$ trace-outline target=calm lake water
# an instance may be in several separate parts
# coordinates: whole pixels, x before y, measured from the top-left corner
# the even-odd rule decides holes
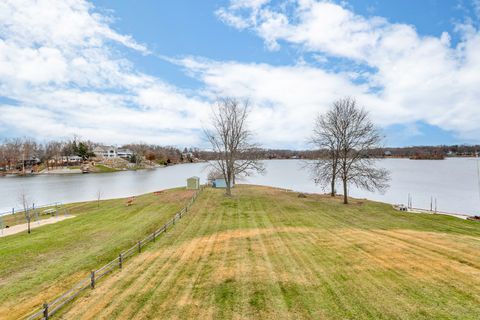
[[[185,164],[150,170],[130,171],[100,174],[42,175],[27,177],[0,177],[0,213],[20,206],[19,195],[23,189],[30,199],[38,205],[55,202],[65,203],[92,200],[96,199],[100,190],[102,199],[125,197],[185,185],[186,178],[197,174],[205,183],[208,172],[205,162],[195,164]],[[477,214],[480,210],[480,201],[476,158],[454,158],[441,161],[394,159],[379,160],[378,165],[391,171],[390,189],[384,194],[372,193],[352,188],[351,195],[355,197],[382,201],[390,203],[407,203],[408,193],[412,195],[414,207],[429,209],[431,197],[437,198],[437,208],[441,211],[469,214]],[[315,192],[322,193],[327,191],[318,186],[311,180],[308,171],[302,170],[303,162],[299,160],[265,160],[266,174],[250,177],[238,182],[279,187],[305,192]]]

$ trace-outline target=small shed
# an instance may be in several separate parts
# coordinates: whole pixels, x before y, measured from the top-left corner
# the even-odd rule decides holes
[[[189,189],[198,190],[200,187],[200,178],[196,176],[194,176],[187,179],[187,189]]]
[[[216,178],[213,180],[212,187],[215,188],[226,188],[227,186],[226,180],[223,178]]]

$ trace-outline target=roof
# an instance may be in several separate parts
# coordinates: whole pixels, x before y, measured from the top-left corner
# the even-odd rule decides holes
[[[117,149],[113,146],[98,146],[93,149],[94,153],[95,151],[100,152],[105,152],[113,149],[113,150]]]

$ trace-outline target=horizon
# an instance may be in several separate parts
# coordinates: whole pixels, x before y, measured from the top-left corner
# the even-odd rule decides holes
[[[5,1],[0,6],[0,139],[34,136],[37,141],[47,141],[79,135],[82,139],[117,145],[141,141],[155,145],[207,147],[201,132],[217,96],[233,96],[250,99],[252,108],[250,125],[264,149],[308,150],[307,139],[311,133],[314,115],[326,111],[333,101],[344,96],[355,97],[385,134],[384,148],[466,145],[480,145],[480,116],[477,111],[480,101],[480,58],[480,0],[425,1],[413,4],[397,1],[379,3],[375,0],[341,1],[271,1],[267,0],[229,1],[188,1],[135,3],[102,0],[53,2]]]

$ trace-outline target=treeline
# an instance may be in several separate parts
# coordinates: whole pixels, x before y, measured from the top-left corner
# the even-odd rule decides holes
[[[43,143],[38,142],[32,138],[13,138],[7,139],[0,143],[0,170],[6,171],[13,170],[24,170],[36,165],[42,165],[46,168],[75,164],[75,157],[83,162],[96,156],[93,152],[95,147],[105,145],[100,143],[76,138],[60,140],[54,140]],[[151,161],[161,164],[173,164],[187,162],[216,160],[217,154],[214,152],[197,148],[188,148],[180,149],[174,146],[163,146],[140,143],[131,143],[120,147],[133,151],[131,161],[138,164],[145,160]],[[480,150],[480,145],[443,145],[441,146],[418,146],[391,148],[377,148],[368,151],[364,156],[371,157],[412,157],[422,155],[467,156],[475,156]],[[325,151],[319,150],[258,149],[256,152],[259,158],[266,159],[317,159],[326,155]]]
[[[81,140],[77,138],[50,141],[41,143],[32,138],[14,138],[6,139],[0,143],[0,170],[4,171],[23,170],[37,166],[41,166],[44,168],[50,168],[75,164],[95,158],[94,149],[98,146],[104,146],[103,144],[86,140]],[[184,149],[183,152],[176,147],[170,146],[165,146],[151,145],[140,143],[132,143],[121,147],[132,151],[131,162],[140,163],[145,160],[154,161],[161,164],[171,164],[183,162],[193,162],[199,155],[198,149]]]
[[[440,156],[463,157],[475,156],[476,154],[480,154],[480,145],[444,145],[440,146],[420,146],[398,147],[391,148],[387,147],[377,148],[364,151],[364,156],[367,157],[381,158],[386,157],[412,157],[425,155],[429,155],[433,156],[438,155]],[[327,150],[296,150],[274,149],[266,149],[258,151],[263,159],[316,159],[328,156]],[[214,153],[212,153],[207,156],[212,158]]]
[[[387,148],[380,148],[372,150],[368,153],[372,156],[412,157],[417,156],[428,155],[453,156],[451,157],[457,156],[462,157],[475,156],[480,150],[480,145],[443,145],[439,146],[411,146],[407,147]]]
[[[298,150],[276,149],[256,149],[255,152],[259,158],[264,159],[316,159],[322,152],[315,150]],[[199,159],[206,160],[217,160],[217,152],[201,150],[197,152]]]

